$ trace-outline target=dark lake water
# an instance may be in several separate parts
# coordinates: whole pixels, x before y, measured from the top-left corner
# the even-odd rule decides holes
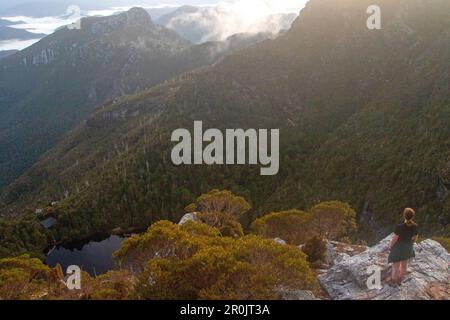
[[[46,264],[51,267],[55,267],[59,263],[65,271],[69,265],[76,265],[93,276],[105,273],[114,267],[114,263],[112,257],[113,253],[117,250],[126,238],[124,237],[114,235],[112,236],[100,236],[87,242],[55,247],[47,253]]]

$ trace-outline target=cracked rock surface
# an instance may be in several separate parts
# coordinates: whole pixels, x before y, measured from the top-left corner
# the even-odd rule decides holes
[[[329,246],[329,257],[335,257],[332,267],[317,277],[320,283],[331,299],[342,300],[366,299],[375,300],[428,300],[433,299],[450,300],[450,280],[449,271],[450,255],[438,242],[428,239],[415,245],[416,258],[410,261],[407,275],[401,285],[396,287],[386,284],[385,280],[391,271],[391,266],[387,264],[389,242],[392,235],[377,243],[378,244],[352,256],[347,254],[333,253],[333,246]],[[369,277],[374,275],[375,270],[380,270],[381,283],[378,289],[368,289],[367,282]]]

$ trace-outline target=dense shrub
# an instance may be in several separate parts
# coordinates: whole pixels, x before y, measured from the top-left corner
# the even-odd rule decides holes
[[[339,239],[347,236],[355,231],[356,231],[356,213],[349,204],[338,201],[330,201],[328,202],[323,202],[315,206],[310,210],[311,216],[311,229],[320,236],[330,239]]]
[[[12,257],[30,253],[34,257],[43,258],[43,251],[49,245],[50,240],[48,232],[40,225],[38,220],[33,216],[26,216],[20,219],[8,219],[4,218],[0,219],[0,258]]]
[[[53,269],[43,264],[41,260],[32,258],[28,255],[17,256],[19,257],[0,259],[0,300],[17,300],[22,299],[27,300],[46,299],[44,300],[62,299],[66,300],[77,299],[112,299],[117,300],[130,298],[133,292],[132,287],[132,278],[127,271],[111,271],[103,275],[93,278],[87,272],[82,272],[81,277],[81,290],[68,290],[64,283],[65,279],[63,271],[59,265]]]
[[[222,237],[217,230],[203,224],[191,222],[182,226],[167,222],[160,222],[149,228],[146,234],[128,239],[115,255],[119,262],[127,266],[136,273],[137,279],[135,291],[136,297],[144,299],[278,299],[277,291],[279,287],[297,289],[314,289],[315,279],[304,254],[295,247],[283,246],[256,236],[247,236],[236,239],[229,237]],[[138,252],[147,258],[142,272],[135,272],[142,269],[144,261],[136,256]]]
[[[254,221],[251,226],[251,230],[258,235],[269,238],[281,238],[291,244],[299,245],[305,242],[311,236],[311,231],[309,228],[310,214],[306,212],[297,210],[288,210],[290,211],[274,212],[264,216]]]
[[[250,205],[243,197],[237,196],[226,190],[219,190],[215,189],[205,194],[204,194],[197,198],[195,203],[186,207],[186,210],[198,212],[198,218],[203,222],[211,226],[216,228],[221,232],[222,236],[239,237],[243,236],[244,234],[242,227],[239,221],[243,216],[247,212],[251,209]]]
[[[22,256],[11,258],[0,259],[0,300],[23,299],[30,299],[34,293],[38,292],[41,287],[45,288],[50,275],[50,269],[46,266],[38,259],[32,258],[28,255],[22,255]]]
[[[433,240],[434,240],[441,244],[446,250],[450,252],[450,238],[440,237],[434,237]]]
[[[280,238],[291,244],[299,245],[304,243],[313,236],[316,235],[330,239],[341,239],[353,233],[356,229],[356,213],[348,204],[338,201],[322,202],[315,206],[308,212],[293,210],[278,212],[274,212],[264,216],[254,221],[251,226],[252,233],[270,238]]]
[[[83,287],[85,297],[92,300],[121,300],[128,299],[132,298],[133,288],[133,283],[131,275],[125,270],[112,270],[105,274],[101,275],[90,281],[90,286],[84,285],[84,289]]]

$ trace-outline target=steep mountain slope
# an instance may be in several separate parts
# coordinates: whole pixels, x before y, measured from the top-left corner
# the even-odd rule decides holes
[[[450,3],[446,0],[423,1],[419,0],[379,1],[383,15],[383,29],[370,31],[366,26],[368,0],[311,0],[289,32],[274,40],[266,41],[228,57],[214,66],[186,74],[174,80],[146,91],[104,105],[2,194],[3,211],[27,212],[52,200],[64,199],[55,210],[58,220],[54,233],[56,238],[65,240],[84,237],[98,231],[108,231],[116,227],[140,226],[162,218],[177,219],[182,213],[182,207],[196,196],[214,187],[227,188],[252,200],[255,216],[275,208],[307,208],[319,200],[337,199],[349,202],[360,210],[360,222],[372,229],[363,234],[367,238],[387,233],[387,226],[397,221],[399,209],[407,205],[420,209],[418,219],[424,233],[448,234],[449,201],[448,194],[450,144],[448,118],[450,112],[448,82]],[[177,128],[192,128],[193,120],[204,120],[204,128],[280,128],[280,174],[272,177],[261,177],[256,166],[174,166],[170,159],[170,134]]]
[[[22,52],[0,61],[0,188],[10,182],[35,162],[40,155],[54,145],[62,135],[78,124],[93,110],[94,106],[119,96],[136,92],[159,83],[185,71],[213,63],[236,48],[217,44],[207,47],[197,47],[179,36],[173,31],[154,24],[145,9],[134,8],[127,12],[109,17],[82,19],[81,30],[71,30],[63,28]],[[239,44],[239,48],[250,44],[260,39],[249,39],[244,43]]]
[[[37,39],[42,38],[46,35],[44,34],[33,33],[26,30],[13,28],[13,27],[4,26],[0,26],[0,41],[10,40],[14,39],[15,40],[22,40]]]
[[[16,50],[3,50],[1,51],[0,52],[0,59],[3,59],[20,51]]]

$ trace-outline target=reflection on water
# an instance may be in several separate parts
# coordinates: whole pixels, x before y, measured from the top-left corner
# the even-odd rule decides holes
[[[105,237],[99,237],[88,242],[56,247],[51,250],[47,255],[46,262],[50,267],[54,267],[59,263],[65,271],[69,265],[76,265],[93,276],[105,273],[114,267],[114,263],[111,255],[120,247],[125,238],[114,235],[105,239]]]

